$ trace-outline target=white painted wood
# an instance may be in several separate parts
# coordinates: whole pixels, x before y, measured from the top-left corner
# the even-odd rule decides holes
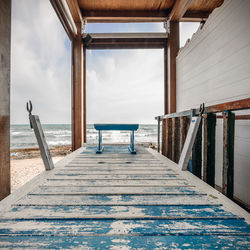
[[[188,164],[191,154],[193,146],[196,136],[199,126],[201,119],[201,117],[199,116],[197,117],[192,117],[187,135],[185,142],[180,158],[178,165],[178,168],[182,170],[186,170],[188,165]]]
[[[225,0],[221,7],[215,9],[208,19],[205,25],[194,34],[192,38],[178,54],[176,63],[177,71],[177,112],[193,108],[198,108],[201,103],[205,103],[206,106],[242,99],[250,97],[250,17],[249,13],[250,7],[250,0]],[[250,160],[250,139],[249,135],[250,127],[250,121],[240,121],[236,120],[235,143],[235,196],[250,205],[250,196],[248,195],[250,190],[249,174]],[[216,172],[215,181],[216,185],[221,186],[222,156],[222,132],[221,121],[217,121],[216,136],[217,140],[216,145]],[[240,114],[249,114],[246,110]]]

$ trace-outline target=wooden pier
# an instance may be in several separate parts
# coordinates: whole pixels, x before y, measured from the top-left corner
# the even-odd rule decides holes
[[[115,249],[140,248],[145,249],[156,248],[160,249],[169,248],[220,248],[224,247],[235,248],[250,248],[250,217],[248,213],[230,200],[189,172],[178,170],[176,164],[153,150],[137,146],[137,155],[131,155],[125,146],[105,146],[104,152],[99,155],[95,154],[96,147],[88,146],[79,149],[59,162],[53,170],[44,172],[5,199],[0,202],[0,248],[48,248],[52,249],[61,248],[110,248]]]

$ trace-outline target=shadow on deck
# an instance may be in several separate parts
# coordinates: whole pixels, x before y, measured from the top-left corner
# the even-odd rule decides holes
[[[0,203],[0,247],[35,248],[113,248],[145,248],[216,248],[229,247],[250,248],[250,221],[249,214],[218,192],[187,172],[178,171],[176,164],[152,150],[137,146],[137,155],[131,155],[126,146],[106,146],[103,154],[95,155],[96,147],[92,146],[87,146],[76,151],[57,164],[55,169],[43,173],[8,197]]]

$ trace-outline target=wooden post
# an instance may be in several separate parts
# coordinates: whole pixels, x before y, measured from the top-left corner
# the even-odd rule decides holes
[[[162,122],[162,153],[165,157],[166,155],[166,131],[167,127],[166,124],[166,120],[165,118]]]
[[[193,146],[192,153],[192,173],[198,177],[201,178],[202,162],[202,120],[201,120],[196,136],[196,138]]]
[[[180,134],[181,132],[180,137],[180,151],[182,151],[186,138],[187,134],[189,128],[190,118],[186,116],[182,116],[184,117],[180,117]]]
[[[174,117],[176,118],[172,118],[172,160],[177,163],[178,163],[180,156],[180,118],[178,117]]]
[[[86,73],[85,51],[83,45],[81,35],[81,23],[76,23],[78,34],[72,41],[72,149],[73,151],[81,147],[82,143],[86,141],[86,87],[85,83],[86,79],[85,75]]]
[[[169,34],[167,48],[167,72],[168,102],[168,113],[172,113],[176,112],[176,57],[178,53],[179,49],[179,22],[177,21],[170,21],[169,24],[170,25],[169,30]]]
[[[207,183],[213,187],[214,187],[215,183],[215,145],[216,125],[216,115],[212,113],[208,113],[203,115],[203,127],[204,131],[203,134],[203,180]]]
[[[166,154],[165,156],[172,160],[172,118],[168,118],[167,120],[166,118]]]
[[[0,1],[0,200],[1,200],[10,194],[10,60],[11,38],[11,1]]]
[[[223,180],[222,181],[222,193],[224,194],[228,197],[232,199],[233,199],[234,189],[234,145],[235,123],[235,114],[231,112],[223,112],[223,171],[222,176]]]

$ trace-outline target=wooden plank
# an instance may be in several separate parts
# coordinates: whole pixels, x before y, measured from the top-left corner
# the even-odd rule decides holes
[[[13,206],[11,211],[5,214],[3,218],[5,219],[9,218],[16,219],[20,218],[27,219],[39,218],[50,219],[63,219],[67,218],[76,219],[120,219],[168,219],[215,219],[227,219],[240,218],[230,213],[225,211],[219,206],[190,206],[188,205],[184,206],[180,205],[176,206],[162,206],[157,206],[70,206],[72,207],[64,206]]]
[[[65,180],[59,179],[60,180],[54,179],[47,179],[49,180],[43,182],[44,187],[45,186],[96,186],[94,187],[103,186],[113,186],[111,187],[118,186],[148,186],[152,187],[157,186],[189,186],[189,184],[187,181],[183,180],[170,179],[164,180],[132,180],[101,180],[89,180],[69,179],[63,179]]]
[[[166,155],[164,155],[170,159],[172,159],[172,119],[167,119],[166,121],[167,125],[166,136]]]
[[[52,170],[54,167],[49,148],[46,141],[43,131],[40,121],[39,116],[35,115],[30,115],[29,118],[37,140],[37,142],[39,146],[41,156],[46,170]]]
[[[83,72],[87,72],[82,68],[87,65],[84,62],[84,54],[83,45],[81,39],[81,24],[77,24],[78,33],[77,37],[73,39],[72,44],[72,149],[73,151],[81,147],[84,140],[84,133],[85,129],[84,122],[86,122],[84,119],[84,115],[85,109],[84,105],[86,97],[82,95],[87,93],[84,91],[86,83],[83,81],[87,78],[83,77]]]
[[[215,143],[216,123],[216,115],[212,113],[207,114],[203,115],[204,121],[203,144],[203,180],[213,187],[214,187],[215,183]]]
[[[241,248],[246,249],[250,249],[249,236],[230,235],[230,236],[215,235],[189,236],[190,237],[178,236],[128,236],[99,236],[95,235],[89,236],[78,236],[68,235],[48,237],[39,235],[41,236],[18,236],[12,237],[4,236],[0,236],[0,246],[3,248],[9,248],[9,246],[19,248],[31,248],[35,249],[38,245],[44,248],[53,249],[59,248],[74,249],[78,248],[103,249],[107,248],[111,249],[128,248],[135,249],[133,248],[141,249],[145,248],[148,249],[152,248],[156,249],[160,246],[169,246],[174,243],[175,248],[183,249],[189,246],[194,246],[199,249],[201,249],[205,247],[210,249],[221,248],[230,248],[237,249]]]
[[[188,9],[193,0],[176,0],[172,9],[168,17],[168,20],[173,21],[179,21],[184,15]]]
[[[165,175],[157,174],[152,174],[154,175],[146,174],[148,175],[133,174],[127,175],[129,174],[106,174],[108,175],[103,174],[95,175],[91,174],[87,175],[81,174],[65,174],[61,173],[63,174],[56,174],[52,177],[50,179],[54,179],[63,180],[67,179],[82,180],[95,180],[93,179],[100,180],[154,180],[152,179],[159,180],[164,180],[181,179],[183,178],[178,178],[178,175],[174,174],[169,175],[163,174]]]
[[[201,178],[202,168],[202,120],[201,120],[196,136],[193,147],[192,152],[192,170],[191,172],[198,177]]]
[[[1,1],[0,4],[0,67],[0,200],[1,200],[10,194],[10,61],[11,39],[11,1]]]
[[[196,136],[200,123],[201,119],[200,115],[199,117],[192,117],[186,140],[182,151],[180,159],[178,164],[178,168],[182,170],[186,170],[188,165],[188,164],[191,154],[192,149]]]
[[[167,51],[168,61],[167,65],[168,87],[168,113],[175,113],[176,111],[176,57],[178,53],[179,49],[179,22],[175,21],[170,21],[169,24],[169,35],[167,45]]]
[[[222,186],[222,190],[223,194],[224,194],[231,199],[233,199],[234,189],[234,145],[235,123],[235,114],[231,112],[224,112],[223,115],[223,161]]]
[[[196,205],[200,206],[218,204],[218,200],[212,200],[203,195],[179,195],[181,196],[163,194],[159,195],[154,194],[148,195],[114,195],[80,195],[75,196],[65,195],[67,196],[59,195],[52,195],[48,196],[44,195],[32,195],[26,196],[19,200],[15,205],[21,205],[38,206],[36,205],[45,206],[55,205],[66,206],[90,206],[97,205],[95,206],[114,205],[124,205],[128,206],[133,205],[190,205]]]
[[[126,194],[135,195],[139,194],[143,195],[156,194],[181,195],[201,195],[201,193],[196,191],[193,187],[177,187],[173,186],[169,187],[145,187],[141,186],[136,188],[132,186],[120,187],[121,186],[116,187],[108,186],[95,187],[87,186],[89,187],[79,186],[41,186],[37,188],[32,192],[28,195],[56,195],[54,194],[61,195],[68,195],[72,196],[77,195],[84,195],[101,194],[99,195],[108,194],[106,195],[113,194]]]
[[[244,220],[230,219],[220,219],[215,221],[213,220],[180,220],[176,219],[170,220],[135,220],[131,219],[127,220],[105,220],[107,219],[99,220],[79,220],[63,220],[65,221],[57,220],[49,221],[41,220],[42,223],[37,223],[40,221],[32,220],[18,220],[14,221],[8,220],[0,220],[0,235],[2,234],[11,236],[14,235],[25,235],[29,236],[36,235],[45,235],[49,236],[58,235],[86,236],[91,235],[126,235],[128,236],[169,235],[184,235],[188,236],[209,234],[218,235],[241,235],[250,236],[250,228]],[[72,221],[73,225],[74,232],[72,234]]]
[[[162,122],[162,139],[161,148],[162,146],[161,153],[164,155],[166,155],[166,131],[167,127],[166,120],[165,118]]]

